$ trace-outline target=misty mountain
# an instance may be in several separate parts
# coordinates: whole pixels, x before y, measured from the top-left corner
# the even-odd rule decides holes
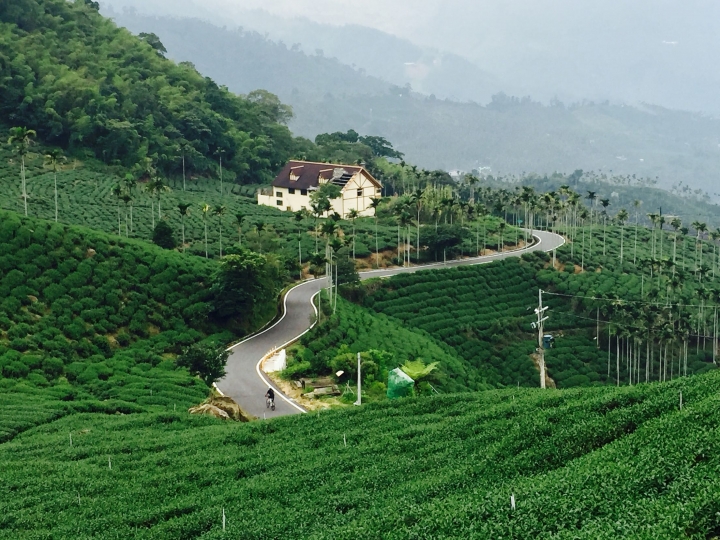
[[[255,89],[268,89],[286,101],[292,101],[297,94],[316,96],[331,92],[335,95],[386,93],[392,85],[377,78],[368,76],[355,69],[336,60],[316,55],[308,56],[296,48],[290,49],[284,44],[274,42],[256,32],[239,29],[220,28],[198,19],[140,16],[130,10],[121,13],[109,12],[118,25],[125,27],[134,33],[151,32],[158,35],[168,51],[168,56],[177,62],[191,61],[200,72],[227,86],[236,93],[246,94]]]
[[[550,105],[498,95],[486,106],[470,103],[459,103],[421,95],[366,75],[335,60],[290,49],[256,33],[221,28],[196,20],[144,17],[126,12],[113,18],[135,32],[145,31],[157,33],[174,60],[193,62],[201,72],[238,93],[264,88],[279,95],[293,106],[296,115],[290,126],[296,134],[313,138],[320,133],[351,129],[388,138],[412,162],[428,168],[465,169],[488,167],[495,173],[536,173],[568,172],[578,169],[612,171],[617,174],[633,174],[659,179],[660,184],[668,188],[679,180],[715,193],[714,180],[720,171],[720,121],[701,115],[648,106],[637,107],[587,102],[566,106],[556,102]]]
[[[101,0],[104,6],[135,6],[143,13],[200,17],[220,25],[236,25],[268,33],[269,38],[299,44],[309,53],[318,48],[348,64],[363,67],[368,73],[400,85],[404,76],[419,75],[410,81],[414,88],[430,95],[487,103],[489,95],[501,90],[511,95],[528,96],[547,104],[555,98],[568,103],[587,99],[631,104],[651,103],[670,108],[720,114],[720,106],[716,97],[720,79],[720,3],[710,0],[687,0],[683,2],[664,0],[605,0],[601,2],[510,0],[502,1],[448,0],[274,0]],[[379,30],[386,38],[375,33],[374,42],[384,44],[379,55],[371,45],[353,35],[357,26]],[[405,72],[398,63],[421,63],[420,70]],[[409,53],[413,47],[427,57]],[[445,59],[439,65],[425,59]],[[443,73],[435,79],[423,73]],[[439,87],[440,80],[448,81],[448,87]],[[265,9],[265,16],[252,9]]]
[[[409,41],[376,29],[355,24],[341,26],[320,24],[303,17],[286,18],[273,15],[263,10],[212,10],[205,4],[197,4],[192,0],[180,0],[171,4],[166,0],[103,0],[103,13],[132,30],[138,16],[168,16],[200,19],[227,29],[237,28],[246,33],[255,33],[286,46],[293,51],[303,51],[306,55],[337,60],[363,74],[379,78],[398,86],[410,85],[414,91],[444,99],[488,103],[492,95],[504,89],[503,83],[461,56],[444,52],[434,48],[423,48]],[[191,44],[178,43],[177,51],[180,46],[191,47]]]

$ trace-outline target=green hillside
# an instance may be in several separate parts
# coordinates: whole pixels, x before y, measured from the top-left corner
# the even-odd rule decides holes
[[[209,390],[206,385],[176,366],[175,359],[187,347],[200,342],[228,343],[268,322],[276,313],[276,296],[281,284],[270,260],[262,270],[265,281],[253,289],[254,304],[238,304],[236,314],[216,314],[223,291],[215,290],[218,263],[167,251],[145,243],[89,230],[0,212],[0,383],[6,415],[0,428],[1,440],[35,423],[81,410],[136,410],[135,405],[177,405],[183,407],[203,399]]]
[[[323,375],[343,369],[346,373],[343,381],[356,377],[357,371],[354,360],[356,353],[362,353],[371,361],[363,369],[363,379],[366,391],[375,398],[385,399],[388,372],[407,361],[421,360],[439,363],[438,371],[433,374],[432,383],[436,389],[445,392],[458,392],[472,390],[485,390],[491,388],[477,370],[469,369],[453,349],[435,339],[428,333],[404,327],[391,318],[364,309],[343,299],[339,299],[336,313],[304,335],[298,344],[290,349],[290,358],[285,376],[294,378],[318,374]]]
[[[557,269],[551,268],[552,255],[536,253],[487,265],[394,276],[371,288],[364,305],[412,329],[421,330],[452,347],[461,358],[492,385],[538,385],[538,373],[531,356],[537,347],[537,336],[531,326],[538,301],[538,289],[545,290],[545,304],[550,307],[546,330],[556,337],[554,347],[545,353],[550,378],[560,387],[641,382],[647,380],[668,380],[685,374],[700,373],[714,368],[717,358],[713,343],[718,339],[716,315],[719,304],[717,246],[702,241],[704,262],[700,264],[698,250],[683,237],[676,242],[674,234],[637,230],[638,241],[635,249],[635,228],[608,227],[606,233],[597,225],[592,231],[587,227],[571,233],[575,240],[557,251]],[[619,261],[621,233],[625,250],[623,265]]]
[[[617,389],[539,390],[517,389],[417,399],[248,424],[227,424],[170,410],[124,415],[75,414],[32,429],[0,446],[0,490],[3,502],[0,526],[6,534],[19,537],[248,538],[374,539],[379,538],[481,538],[614,539],[618,538],[697,539],[713,538],[720,530],[717,496],[720,445],[717,414],[720,372],[668,383]]]

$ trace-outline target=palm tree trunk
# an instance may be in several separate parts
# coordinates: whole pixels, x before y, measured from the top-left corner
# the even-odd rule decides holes
[[[185,238],[185,231],[184,218],[184,214],[182,217],[181,215],[182,233],[182,242],[183,252],[185,252],[185,243],[186,245]]]
[[[420,245],[420,210],[418,210],[417,221],[417,238],[416,259],[416,263],[419,263]]]
[[[205,220],[204,228],[205,238],[205,252],[206,260],[208,257],[208,236],[207,225],[207,221]]]
[[[637,254],[638,234],[638,228],[637,217],[636,215],[635,234],[634,251],[633,264],[636,264],[637,260]]]
[[[21,185],[22,193],[24,204],[24,215],[28,217],[27,196],[26,182],[25,161],[24,154],[21,158]]]
[[[58,200],[57,179],[57,173],[55,170],[54,175],[54,190],[55,212],[55,222],[59,221],[58,220]]]
[[[155,228],[154,208],[154,201],[151,197],[151,208],[152,226],[153,231]]]
[[[376,253],[376,259],[375,257],[376,268],[379,268],[379,259],[378,238],[378,226],[377,217],[375,220],[375,233]]]
[[[219,228],[219,241],[220,253],[220,257],[221,259],[223,255],[222,252],[222,224],[220,221]]]
[[[616,386],[620,386],[620,336],[619,331],[616,338]]]

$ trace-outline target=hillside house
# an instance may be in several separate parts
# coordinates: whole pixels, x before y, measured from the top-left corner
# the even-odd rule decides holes
[[[290,161],[272,183],[272,188],[263,190],[258,193],[258,204],[275,207],[282,210],[295,212],[303,209],[310,210],[310,195],[323,184],[332,183],[341,188],[341,196],[331,201],[334,211],[345,218],[352,209],[357,210],[361,216],[373,216],[374,212],[371,206],[371,199],[381,197],[382,185],[362,166],[341,165],[301,161]]]

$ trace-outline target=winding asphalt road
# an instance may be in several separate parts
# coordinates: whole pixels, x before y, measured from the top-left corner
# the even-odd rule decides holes
[[[327,286],[327,277],[302,282],[287,293],[284,299],[284,314],[274,325],[232,347],[226,370],[226,375],[217,385],[221,392],[231,397],[247,412],[257,417],[272,417],[303,413],[304,409],[280,392],[260,369],[260,361],[273,349],[282,349],[308,331],[315,324],[316,312],[311,299],[322,289]],[[553,251],[565,243],[564,237],[544,231],[533,231],[535,243],[523,249],[475,258],[449,261],[444,263],[361,272],[361,279],[385,277],[403,273],[411,273],[422,270],[437,269],[459,266],[483,264],[540,250],[548,252]],[[263,397],[269,386],[273,386],[276,394],[276,411],[266,409]]]

